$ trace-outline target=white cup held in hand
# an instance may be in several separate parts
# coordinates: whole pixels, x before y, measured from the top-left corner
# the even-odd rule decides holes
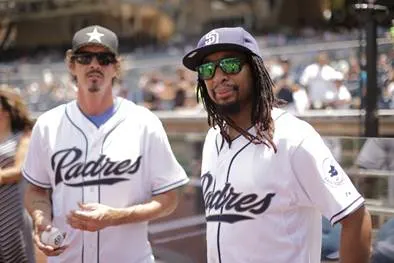
[[[61,246],[64,240],[64,236],[62,232],[59,229],[52,227],[50,231],[43,231],[41,234],[41,242],[45,244],[46,245],[53,246],[51,247],[57,248]]]

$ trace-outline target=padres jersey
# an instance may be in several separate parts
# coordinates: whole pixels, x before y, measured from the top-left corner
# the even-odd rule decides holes
[[[130,263],[153,263],[152,251],[147,238],[147,222],[128,224],[106,228],[97,232],[82,231],[71,228],[66,222],[66,215],[72,210],[78,209],[78,202],[90,203],[95,202],[118,208],[122,208],[146,202],[154,196],[182,186],[188,182],[186,174],[175,158],[160,120],[148,110],[119,97],[115,114],[106,122],[98,128],[81,112],[75,101],[50,110],[39,117],[33,130],[28,152],[23,170],[24,177],[34,185],[52,190],[53,214],[53,225],[67,233],[65,243],[70,247],[57,257],[48,257],[48,263],[60,262],[105,263],[109,262]]]
[[[204,142],[201,181],[206,213],[208,263],[237,263],[241,262],[256,263],[287,263],[291,262],[304,263],[313,263],[320,262],[320,256],[322,232],[321,213],[334,224],[361,206],[364,201],[342,169],[338,164],[316,131],[307,123],[279,109],[274,109],[272,113],[275,125],[274,142],[277,147],[277,152],[263,144],[255,145],[242,136],[235,138],[230,148],[223,140],[218,129],[210,129]],[[254,128],[250,128],[251,134],[256,134]]]

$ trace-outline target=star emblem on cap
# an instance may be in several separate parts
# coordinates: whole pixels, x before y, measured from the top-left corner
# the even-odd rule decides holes
[[[95,40],[100,43],[102,42],[100,38],[104,36],[104,34],[98,32],[97,28],[95,27],[93,31],[89,33],[85,33],[89,36],[89,42]]]

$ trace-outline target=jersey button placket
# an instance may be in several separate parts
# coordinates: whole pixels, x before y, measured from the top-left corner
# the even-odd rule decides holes
[[[91,147],[89,147],[88,152],[88,160],[93,161],[97,161],[101,152],[101,138],[100,133],[101,132],[97,131],[93,134],[91,141]],[[98,191],[98,186],[96,185],[89,185],[91,186],[86,186],[84,190],[86,191],[85,200],[85,202],[90,203],[88,202],[97,203],[99,202]],[[99,175],[94,176],[92,175],[87,175],[85,180],[89,180],[90,181],[95,180],[93,181],[98,180],[99,176]]]

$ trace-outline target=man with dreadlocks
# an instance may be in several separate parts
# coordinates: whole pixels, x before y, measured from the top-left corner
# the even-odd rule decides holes
[[[319,135],[310,125],[286,112],[277,108],[279,103],[273,95],[273,83],[264,65],[256,40],[241,27],[233,28],[217,28],[204,35],[198,43],[197,48],[185,55],[182,62],[186,67],[198,72],[198,83],[197,92],[208,113],[208,123],[212,127],[207,134],[203,148],[201,181],[205,207],[207,226],[207,262],[238,263],[242,262],[257,263],[313,263],[320,262],[322,231],[321,214],[329,219],[331,224],[342,223],[341,262],[368,263],[371,239],[371,222],[370,217],[364,206],[364,199],[355,188],[348,177],[327,148]]]

